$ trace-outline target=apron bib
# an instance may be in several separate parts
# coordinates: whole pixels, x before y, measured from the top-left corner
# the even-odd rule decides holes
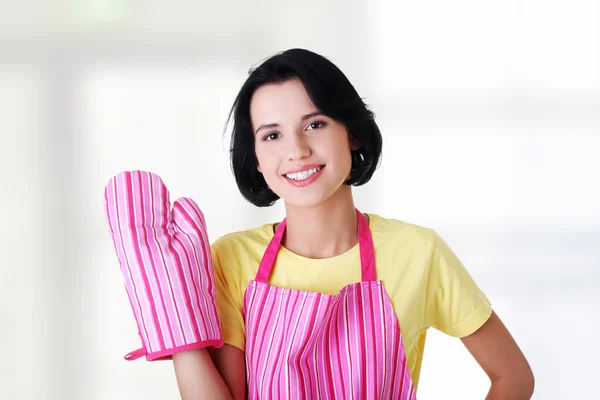
[[[278,252],[286,224],[285,218],[280,224],[263,257],[255,279],[249,282],[245,295],[243,308],[246,331],[246,368],[249,399],[403,399],[412,400],[416,398],[406,361],[399,324],[391,302],[381,281],[376,280],[374,249],[370,230],[364,215],[356,209],[362,280],[346,286],[336,295],[281,288],[269,285],[268,280]]]

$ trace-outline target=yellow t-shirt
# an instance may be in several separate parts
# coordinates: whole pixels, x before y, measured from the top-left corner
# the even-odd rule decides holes
[[[377,279],[382,281],[397,315],[413,384],[417,387],[419,379],[427,328],[432,327],[454,337],[464,337],[474,332],[490,317],[492,310],[490,302],[473,280],[461,262],[434,230],[393,219],[388,219],[367,213],[375,251]],[[242,310],[245,291],[250,280],[255,278],[259,264],[268,244],[274,235],[274,223],[252,229],[225,235],[211,246],[215,278],[218,310],[221,321],[224,342],[244,350],[245,346],[245,327]],[[358,244],[341,255],[325,259],[310,259],[298,255],[281,246],[269,281],[270,285],[286,288],[336,295],[345,285],[361,281],[361,272],[359,248]]]

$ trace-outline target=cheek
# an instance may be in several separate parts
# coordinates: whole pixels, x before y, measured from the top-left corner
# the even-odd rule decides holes
[[[329,151],[335,154],[335,159],[337,159],[338,164],[345,166],[350,165],[352,161],[351,151],[351,147],[346,135],[340,135],[335,142],[331,144],[331,147]]]
[[[269,172],[271,168],[269,167],[273,164],[272,157],[269,157],[269,152],[262,148],[258,147],[255,150],[255,154],[257,161],[257,170],[264,174]]]

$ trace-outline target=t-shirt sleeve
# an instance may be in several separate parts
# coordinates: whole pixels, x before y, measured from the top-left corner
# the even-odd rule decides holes
[[[236,271],[234,265],[227,265],[227,257],[221,258],[217,247],[213,244],[211,250],[215,281],[217,308],[221,325],[222,334],[224,343],[232,345],[244,351],[245,347],[245,328],[242,310],[242,304],[243,300],[240,295],[239,284],[239,279],[235,279]]]
[[[433,230],[432,244],[426,291],[426,300],[424,316],[424,328],[432,327],[451,336],[458,337],[466,337],[481,327],[491,315],[492,311],[491,303],[483,292],[477,285],[463,264],[446,243],[437,233]]]

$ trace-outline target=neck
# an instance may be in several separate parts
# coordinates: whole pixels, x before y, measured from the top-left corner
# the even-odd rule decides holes
[[[350,186],[343,186],[327,200],[313,207],[296,207],[286,203],[286,230],[282,242],[283,246],[297,254],[309,258],[320,259],[333,257],[342,254],[356,245],[358,241],[356,213]]]

